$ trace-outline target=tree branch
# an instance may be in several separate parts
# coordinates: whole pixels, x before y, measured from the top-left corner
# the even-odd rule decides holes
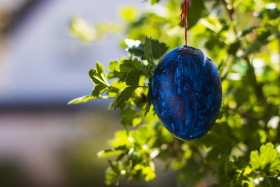
[[[262,85],[258,84],[254,68],[252,64],[251,64],[249,59],[248,56],[243,56],[242,58],[246,63],[248,67],[249,76],[250,76],[252,81],[255,92],[259,100],[266,101],[266,99],[261,86]],[[227,12],[231,21],[233,22],[234,20],[234,15],[235,11],[233,7],[230,5],[224,0],[220,0],[222,4]],[[244,46],[243,48],[242,44],[240,40],[238,40],[238,45],[244,52]],[[237,31],[236,25],[234,23],[234,30],[237,37],[238,32]]]
[[[223,108],[224,110],[231,111],[235,113],[240,115],[241,117],[246,118],[258,120],[264,119],[261,117],[250,114],[238,111],[239,110],[231,108],[228,106],[224,106]]]
[[[234,19],[233,18],[234,10],[232,7],[230,10],[229,6],[230,7],[228,3],[224,0],[221,0],[221,2],[228,14],[232,22]]]

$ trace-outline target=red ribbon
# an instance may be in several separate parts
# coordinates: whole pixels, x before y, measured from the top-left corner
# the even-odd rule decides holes
[[[184,3],[181,15],[180,16],[181,20],[181,24],[182,26],[183,16],[184,14],[185,16],[185,45],[187,45],[187,10],[189,9],[190,1],[191,0],[188,0],[188,2],[187,4],[187,0],[184,0]]]

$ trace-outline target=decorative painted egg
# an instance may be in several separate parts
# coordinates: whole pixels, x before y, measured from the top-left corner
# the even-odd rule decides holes
[[[187,46],[181,46],[170,51],[161,59],[155,71],[152,84],[152,97],[154,108],[159,118],[165,127],[176,137],[183,140],[190,140],[198,138],[206,134],[214,124],[219,113],[222,97],[222,89],[218,71],[212,60],[204,53],[200,50]]]

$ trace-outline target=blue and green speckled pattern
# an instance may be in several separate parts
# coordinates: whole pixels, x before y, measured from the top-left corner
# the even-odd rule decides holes
[[[166,128],[174,135],[178,138],[184,140],[189,140],[198,138],[207,133],[214,124],[220,109],[222,97],[222,89],[218,71],[215,65],[209,57],[200,50],[187,46],[183,46],[174,49],[167,53],[160,61],[155,71],[152,84],[152,98],[155,110],[158,116]]]

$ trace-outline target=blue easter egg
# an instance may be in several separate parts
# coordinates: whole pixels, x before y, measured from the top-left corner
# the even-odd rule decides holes
[[[170,51],[161,59],[154,73],[152,85],[152,98],[155,111],[163,124],[173,135],[182,140],[190,140],[198,138],[206,134],[214,124],[219,113],[222,97],[222,89],[218,71],[212,60],[204,53],[200,50],[187,46],[181,46]]]

